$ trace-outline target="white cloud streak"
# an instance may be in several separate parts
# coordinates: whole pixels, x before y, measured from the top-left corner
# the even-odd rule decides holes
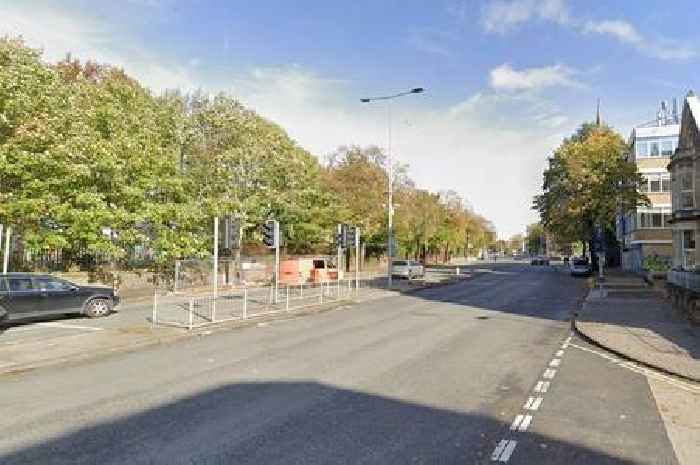
[[[164,63],[150,52],[147,48],[120,34],[110,26],[86,16],[67,13],[65,9],[38,6],[0,5],[0,35],[21,36],[29,46],[42,49],[46,60],[50,62],[62,60],[69,51],[74,58],[85,60],[90,59],[124,68],[127,73],[135,77],[155,92],[176,88],[187,90],[195,88],[194,79],[185,66]]]
[[[535,68],[528,68],[520,70],[513,69],[511,65],[506,63],[490,71],[490,86],[496,90],[516,91],[527,90],[538,90],[549,87],[579,87],[582,85],[574,79],[575,71],[572,69],[562,65],[558,65]]]
[[[682,42],[661,37],[650,37],[643,34],[632,24],[627,21],[616,19],[588,20],[575,20],[569,11],[566,0],[492,0],[482,8],[481,23],[484,30],[490,33],[504,34],[530,21],[541,21],[553,23],[570,27],[583,34],[596,34],[609,37],[634,48],[642,54],[663,60],[678,61],[684,61],[696,57],[698,53],[698,48]]]
[[[564,24],[568,23],[570,19],[568,9],[564,0],[498,0],[487,3],[482,10],[482,26],[488,32],[493,32],[502,34],[515,27],[531,20],[544,20]]]
[[[587,21],[584,25],[582,30],[586,33],[603,35],[611,37],[621,42],[632,46],[644,54],[664,60],[687,60],[697,55],[697,51],[685,44],[667,39],[661,39],[655,40],[644,37],[633,25],[626,21],[620,20],[604,20],[600,21]]]

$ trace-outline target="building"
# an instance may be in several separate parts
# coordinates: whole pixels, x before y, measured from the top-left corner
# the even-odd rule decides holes
[[[700,165],[696,162],[700,153],[700,138],[697,121],[700,116],[700,101],[691,91],[685,100],[683,109],[679,145],[668,166],[672,179],[672,212],[670,223],[673,229],[673,268],[677,270],[693,271],[698,260],[695,248],[696,233],[700,219],[700,199],[694,188],[700,176]]]
[[[617,238],[621,246],[621,262],[623,269],[636,272],[643,272],[645,260],[670,262],[673,254],[673,243],[671,226],[666,222],[671,218],[671,176],[666,169],[677,146],[680,127],[680,121],[677,102],[674,98],[672,110],[662,101],[656,120],[638,126],[633,129],[629,141],[629,149],[625,159],[636,164],[644,180],[640,189],[649,199],[652,205],[645,207],[639,207],[618,216],[617,227]]]
[[[666,275],[669,292],[675,306],[685,311],[692,320],[700,323],[700,275],[697,271],[700,260],[696,246],[696,241],[700,227],[700,194],[695,188],[700,178],[700,133],[698,123],[700,119],[700,100],[690,91],[684,102],[678,147],[668,166],[672,180],[672,213],[669,222],[673,230],[673,269]]]

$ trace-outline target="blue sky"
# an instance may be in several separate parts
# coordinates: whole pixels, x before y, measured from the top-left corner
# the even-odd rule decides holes
[[[540,187],[540,174],[552,149],[581,122],[593,117],[597,97],[601,99],[604,119],[627,136],[633,124],[653,119],[660,100],[683,96],[689,88],[699,89],[700,34],[697,30],[700,16],[694,2],[537,0],[466,1],[454,0],[414,1],[221,1],[129,0],[120,2],[0,0],[0,34],[23,35],[30,45],[44,48],[46,60],[57,60],[70,50],[76,56],[117,64],[157,92],[172,87],[230,92],[257,111],[281,124],[303,146],[321,157],[341,144],[386,144],[386,125],[384,108],[359,104],[358,98],[422,86],[428,90],[425,94],[406,97],[393,105],[395,157],[410,165],[410,173],[420,186],[436,190],[455,188],[478,211],[493,221],[501,237],[523,231],[526,224],[537,219],[528,206]]]

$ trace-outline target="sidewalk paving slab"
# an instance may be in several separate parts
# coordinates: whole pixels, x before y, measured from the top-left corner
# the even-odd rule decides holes
[[[700,328],[692,324],[676,312],[659,291],[647,286],[642,279],[634,275],[613,272],[607,278],[602,287],[608,292],[601,293],[599,288],[593,288],[575,320],[575,326],[578,331],[599,345],[628,358],[646,365],[700,383]],[[634,287],[635,280],[640,284],[636,292],[615,292],[615,289]]]

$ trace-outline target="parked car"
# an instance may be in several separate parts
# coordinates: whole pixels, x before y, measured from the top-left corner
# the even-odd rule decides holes
[[[407,260],[394,260],[392,263],[392,276],[397,277],[403,277],[409,279],[420,277],[424,277],[425,273],[425,267],[420,263],[415,261]]]
[[[531,258],[531,265],[548,265],[550,264],[548,258],[544,256],[534,256],[536,257]]]
[[[569,267],[570,269],[570,274],[573,276],[588,276],[592,274],[592,269],[587,259],[583,258],[575,258],[570,261]]]
[[[63,279],[48,275],[28,273],[8,273],[0,276],[0,323],[19,319],[78,313],[94,318],[108,315],[119,304],[119,298],[112,287],[92,285],[79,285]]]

